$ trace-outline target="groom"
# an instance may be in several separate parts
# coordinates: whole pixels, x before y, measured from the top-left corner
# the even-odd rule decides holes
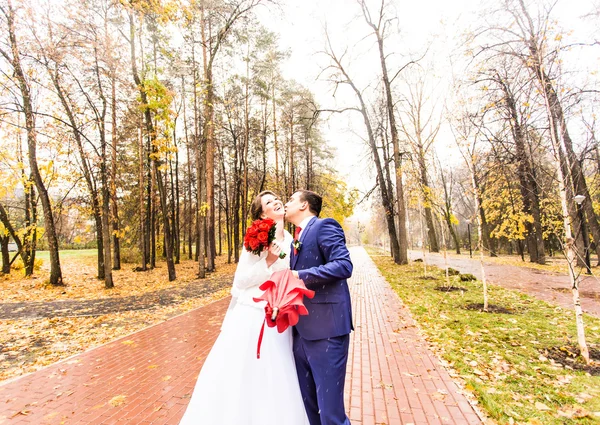
[[[285,206],[286,220],[295,225],[296,229],[290,262],[294,275],[303,280],[308,288],[315,291],[314,299],[304,299],[304,303],[309,312],[308,316],[301,316],[293,332],[294,337],[293,348],[299,382],[307,414],[311,425],[351,425],[344,408],[344,386],[349,344],[349,333],[353,329],[350,296],[346,279],[351,276],[353,268],[345,242],[344,232],[338,222],[330,218],[318,219],[322,204],[322,196],[307,190],[299,190],[293,194]]]

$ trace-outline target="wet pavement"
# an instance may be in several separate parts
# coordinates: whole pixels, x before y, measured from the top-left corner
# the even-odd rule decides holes
[[[525,262],[523,267],[497,264],[484,258],[485,274],[488,282],[510,289],[515,289],[550,303],[558,305],[564,308],[573,309],[573,299],[570,280],[568,274],[557,274],[526,267]],[[579,290],[582,309],[586,313],[600,317],[600,281],[597,277],[581,274]],[[481,263],[478,257],[469,258],[468,254],[459,255],[451,254],[447,256],[448,265],[462,273],[471,273],[480,280],[482,276]],[[427,264],[445,268],[445,261],[442,253],[431,253],[425,252],[425,260]],[[413,260],[424,257],[422,251],[409,251],[409,258]]]

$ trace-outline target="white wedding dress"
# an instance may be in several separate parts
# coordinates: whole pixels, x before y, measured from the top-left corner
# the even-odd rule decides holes
[[[202,368],[189,404],[179,425],[309,425],[298,382],[292,348],[292,329],[289,328],[280,335],[275,328],[265,327],[259,360],[257,357],[257,344],[260,331],[265,315],[263,302],[257,303],[252,300],[263,293],[257,288],[270,277],[272,273],[289,267],[291,235],[285,231],[285,240],[279,244],[287,255],[284,259],[279,259],[269,268],[266,263],[266,251],[258,256],[243,249],[235,275],[232,290],[232,302],[222,324],[221,331]]]

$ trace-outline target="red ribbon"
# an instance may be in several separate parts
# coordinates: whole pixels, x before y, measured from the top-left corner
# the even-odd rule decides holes
[[[260,359],[260,350],[264,332],[264,329],[266,320],[267,319],[263,320],[263,324],[262,324],[259,336],[257,347],[257,359]]]

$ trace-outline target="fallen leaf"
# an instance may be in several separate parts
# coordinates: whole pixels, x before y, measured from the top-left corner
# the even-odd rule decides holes
[[[125,395],[118,395],[109,400],[109,404],[114,407],[117,407],[123,404],[124,404],[126,397]]]
[[[551,410],[550,407],[549,407],[543,403],[539,402],[535,402],[535,408],[541,411],[546,411]]]
[[[30,414],[31,412],[31,410],[24,410],[26,409],[19,411],[15,413],[11,416],[10,417],[11,419],[19,415],[23,415],[26,416]]]

